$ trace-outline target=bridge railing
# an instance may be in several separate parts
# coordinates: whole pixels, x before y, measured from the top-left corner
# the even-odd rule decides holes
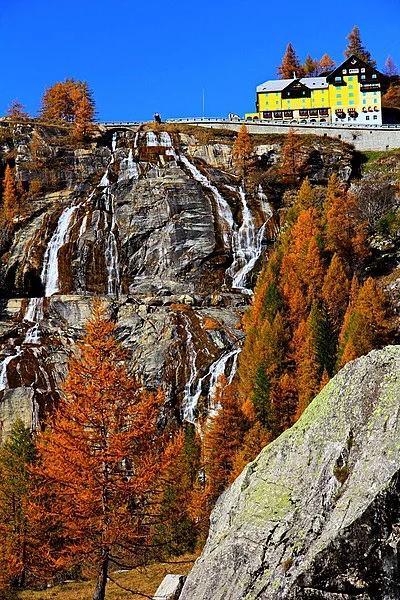
[[[255,121],[235,118],[231,119],[218,117],[211,118],[209,117],[186,117],[184,118],[176,118],[166,119],[165,123],[175,124],[176,123],[213,123],[236,124],[275,126],[273,125],[289,127],[313,128],[317,127],[324,128],[368,129],[400,129],[400,124],[394,124],[340,123],[319,122],[311,123],[300,123],[296,121],[291,122],[280,120],[268,120],[260,119]],[[138,127],[146,122],[131,121],[121,122],[113,122],[99,122],[99,124],[108,127]]]

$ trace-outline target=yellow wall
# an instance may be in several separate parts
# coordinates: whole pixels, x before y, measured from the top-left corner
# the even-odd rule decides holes
[[[281,110],[282,106],[281,96],[281,92],[270,92],[266,93],[264,92],[258,94],[259,108],[260,111]]]
[[[362,93],[360,90],[360,86],[357,75],[348,75],[343,78],[347,85],[339,86],[329,85],[329,88],[319,89],[312,89],[311,94],[311,98],[290,98],[282,100],[281,92],[262,92],[258,93],[258,104],[259,112],[283,110],[294,110],[316,108],[332,108],[331,114],[335,114],[335,110],[342,109],[347,113],[349,108],[354,108],[358,113],[363,112],[363,108],[376,107],[381,111],[381,93],[379,90]],[[255,113],[249,113],[245,116],[253,116]]]
[[[343,108],[344,112],[349,108],[355,108],[357,112],[362,112],[362,107],[378,107],[379,111],[381,108],[381,94],[380,90],[370,91],[364,93],[360,91],[360,85],[357,76],[345,76],[344,81],[348,84],[345,86],[338,86],[330,85],[329,88],[330,103],[333,110]]]
[[[329,107],[329,93],[328,89],[317,89],[312,91],[311,98],[295,98],[281,99],[281,92],[263,92],[258,94],[259,110],[260,112],[278,110],[292,110]]]

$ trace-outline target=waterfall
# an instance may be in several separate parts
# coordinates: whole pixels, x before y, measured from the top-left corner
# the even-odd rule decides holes
[[[123,159],[120,164],[120,170],[118,178],[118,183],[132,179],[138,179],[139,175],[137,164],[133,159],[133,151],[131,148],[129,151],[128,157]]]
[[[0,374],[0,391],[4,390],[8,387],[7,370],[7,365],[15,358],[21,355],[21,349],[20,347],[16,347],[16,353],[13,355],[6,357],[2,362],[2,364]]]
[[[115,234],[118,230],[115,217],[114,198],[108,186],[103,193],[103,198],[105,202],[105,208],[111,217],[107,220],[107,214],[105,221],[108,225],[108,230],[105,249],[105,259],[108,277],[107,280],[107,293],[111,295],[116,295],[120,290],[119,258],[118,251],[117,239]]]
[[[114,132],[112,136],[112,142],[111,146],[113,154],[116,150],[117,142],[117,132]]]
[[[217,189],[184,155],[180,155],[179,158],[182,163],[189,169],[195,180],[196,180],[204,187],[211,191],[216,201],[218,212],[222,222],[222,234],[225,248],[230,249],[230,243],[231,233],[234,228],[234,222],[231,210],[228,203],[222,196]]]
[[[33,325],[28,330],[25,335],[25,338],[23,344],[40,344],[40,322],[44,317],[44,300],[43,296],[38,298],[31,298],[28,304],[28,306],[23,319],[24,322],[33,323]]]
[[[190,328],[190,321],[184,314],[185,320],[186,346],[188,350],[190,371],[189,378],[185,386],[182,410],[182,416],[185,421],[195,424],[195,414],[205,381],[209,379],[207,398],[207,404],[211,414],[215,414],[220,407],[215,404],[213,400],[218,382],[220,376],[226,373],[226,369],[228,361],[233,358],[228,377],[228,384],[231,384],[237,368],[237,358],[241,349],[237,348],[228,351],[222,354],[217,360],[213,362],[204,376],[198,379],[196,386],[194,386],[198,372],[196,366],[196,360],[197,356],[193,341],[193,337]]]
[[[195,391],[191,393],[196,374],[191,367],[189,394],[185,394],[189,383],[185,387],[185,393],[182,411],[183,419],[195,425],[195,411],[202,392],[204,381],[209,378],[207,398],[207,403],[210,415],[216,414],[220,407],[213,401],[219,377],[225,373],[228,361],[233,357],[232,363],[228,377],[228,384],[232,383],[233,378],[236,372],[237,366],[237,358],[241,348],[236,348],[223,354],[212,364],[206,374],[198,380]],[[192,362],[191,365],[196,364]]]
[[[71,206],[64,210],[60,217],[55,231],[46,249],[41,275],[42,282],[45,288],[45,296],[47,297],[51,296],[59,291],[59,283],[58,278],[59,274],[58,263],[58,253],[60,248],[66,241],[72,216],[79,206]]]
[[[186,314],[182,313],[182,319],[184,323],[186,338],[186,346],[188,353],[190,374],[184,389],[183,409],[182,409],[183,419],[191,423],[195,423],[195,419],[194,414],[200,394],[197,388],[193,394],[193,386],[198,373],[196,366],[197,353],[193,341],[193,336],[191,332],[191,323]]]
[[[253,269],[262,252],[262,244],[266,225],[272,214],[272,211],[265,196],[260,188],[258,194],[262,203],[263,212],[267,219],[258,231],[257,230],[254,219],[248,206],[244,190],[240,187],[239,192],[242,208],[242,223],[239,229],[235,230],[232,237],[233,262],[227,271],[227,274],[232,277],[232,288],[241,290],[244,294],[252,294],[252,290],[246,287],[246,279]]]
[[[157,138],[156,134],[152,131],[147,131],[146,134],[146,145],[150,147],[160,146],[158,145],[160,145]]]

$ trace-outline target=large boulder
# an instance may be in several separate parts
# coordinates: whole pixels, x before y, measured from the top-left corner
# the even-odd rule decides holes
[[[324,389],[311,404],[296,424],[263,450],[256,460],[248,465],[234,483],[219,500],[212,514],[210,534],[203,553],[196,563],[185,584],[179,600],[234,600],[238,599],[293,600],[351,600],[394,600],[400,598],[400,576],[398,556],[400,537],[400,346],[391,346],[349,363]]]

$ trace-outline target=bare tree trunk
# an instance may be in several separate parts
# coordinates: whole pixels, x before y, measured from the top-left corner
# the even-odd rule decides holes
[[[102,560],[100,566],[98,575],[96,588],[93,596],[93,600],[105,600],[105,590],[107,581],[107,577],[109,560],[109,550],[107,547],[103,552]]]

